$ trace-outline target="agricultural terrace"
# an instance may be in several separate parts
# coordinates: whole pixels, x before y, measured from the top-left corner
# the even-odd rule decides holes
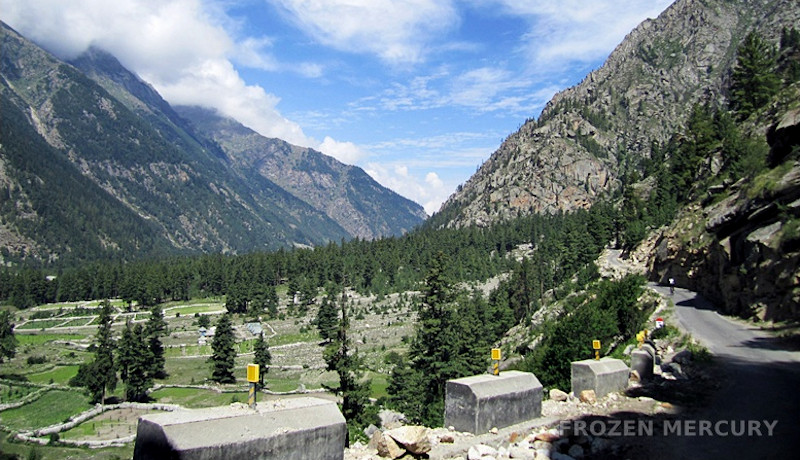
[[[169,332],[161,339],[165,349],[167,377],[157,381],[149,393],[152,404],[143,406],[123,404],[124,386],[120,381],[103,408],[92,406],[84,389],[69,386],[70,379],[76,375],[80,364],[91,360],[101,301],[47,304],[25,310],[13,311],[17,348],[15,357],[0,364],[0,428],[8,434],[0,436],[0,451],[25,457],[50,458],[131,458],[138,417],[144,413],[174,406],[193,408],[220,406],[247,400],[246,365],[253,360],[253,347],[256,337],[246,325],[255,319],[233,315],[237,354],[235,371],[238,381],[230,386],[210,382],[211,328],[202,335],[199,318],[206,315],[212,327],[226,310],[224,297],[168,303],[161,305]],[[337,384],[337,374],[326,370],[322,355],[324,343],[312,322],[317,313],[314,304],[304,316],[294,316],[284,289],[277,317],[257,319],[270,347],[272,363],[266,376],[266,387],[259,396],[260,400],[315,392],[325,397],[324,386]],[[359,351],[366,359],[367,377],[372,380],[372,397],[385,396],[388,379],[387,354],[405,352],[407,340],[414,334],[411,302],[406,295],[394,295],[379,299],[350,293],[351,336]],[[114,337],[118,340],[126,322],[143,323],[150,317],[149,309],[129,305],[119,300],[112,300]],[[52,435],[41,435],[40,431],[55,431]],[[89,449],[88,444],[104,446]]]

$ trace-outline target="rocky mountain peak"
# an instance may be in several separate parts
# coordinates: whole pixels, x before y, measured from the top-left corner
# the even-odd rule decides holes
[[[635,28],[611,54],[603,66],[592,72],[580,83],[555,95],[536,120],[529,120],[516,132],[510,135],[497,150],[462,187],[446,201],[431,222],[437,226],[484,225],[532,213],[550,213],[588,207],[600,197],[610,194],[618,187],[620,177],[641,159],[649,156],[651,143],[665,141],[683,126],[694,104],[715,98],[722,102],[739,43],[748,32],[755,29],[768,39],[776,42],[783,27],[797,24],[800,18],[797,2],[790,0],[753,1],[699,0],[678,0],[657,18],[645,21]]]

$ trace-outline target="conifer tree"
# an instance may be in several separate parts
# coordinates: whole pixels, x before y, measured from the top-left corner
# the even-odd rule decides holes
[[[266,292],[266,308],[269,318],[276,318],[278,313],[279,299],[274,285],[269,285]]]
[[[236,355],[235,346],[235,337],[229,313],[226,313],[221,316],[216,325],[216,331],[212,343],[212,354],[209,360],[212,366],[212,373],[211,380],[220,383],[235,383],[236,379],[233,371],[235,366],[235,359]]]
[[[107,300],[102,303],[99,318],[99,323],[95,346],[95,354],[92,362],[80,365],[77,376],[70,380],[70,385],[86,387],[89,391],[93,402],[104,403],[107,391],[113,391],[116,387],[117,379],[114,355],[115,343],[112,336],[111,326],[113,322],[111,303]]]
[[[341,304],[341,318],[338,322],[338,328],[335,340],[325,348],[323,355],[329,371],[337,372],[339,379],[339,386],[334,388],[328,388],[342,397],[342,413],[348,423],[351,433],[357,433],[361,427],[365,426],[372,421],[368,419],[369,393],[370,381],[363,381],[363,360],[358,354],[356,350],[351,350],[351,342],[348,336],[349,328],[349,319],[347,305],[346,291],[343,290]]]
[[[269,348],[268,342],[264,338],[263,332],[261,332],[254,345],[254,363],[259,365],[259,384],[263,386],[264,384],[264,376],[268,373],[272,358]]]
[[[13,358],[16,352],[17,340],[14,334],[14,325],[12,321],[13,319],[9,311],[2,311],[0,314],[0,363],[4,362],[4,358]]]
[[[150,360],[150,364],[149,375],[154,378],[162,379],[168,376],[165,369],[166,363],[164,355],[164,349],[161,340],[161,336],[165,335],[167,330],[167,324],[164,318],[162,308],[157,305],[152,308],[150,317],[144,330],[144,334],[147,342]]]
[[[389,404],[405,413],[413,422],[431,426],[442,426],[444,409],[444,393],[446,381],[474,373],[483,357],[474,354],[476,337],[475,325],[459,319],[465,312],[472,316],[474,312],[467,311],[459,313],[456,309],[457,293],[447,272],[448,258],[440,251],[432,261],[426,280],[426,286],[419,312],[416,332],[409,349],[408,365],[398,365],[393,372],[389,388],[390,395]]]
[[[737,62],[733,70],[732,78],[730,104],[732,109],[737,112],[740,118],[744,119],[768,103],[780,88],[780,78],[776,71],[778,53],[775,46],[768,43],[758,33],[750,32],[738,49]]]
[[[336,337],[338,332],[339,324],[338,312],[335,303],[335,294],[334,290],[329,288],[328,292],[321,304],[314,322],[319,331],[320,335],[327,343],[337,338]]]
[[[146,343],[144,330],[141,324],[133,326],[128,322],[121,338],[118,349],[120,374],[121,379],[125,386],[125,396],[127,401],[142,402],[148,400],[147,389],[152,385],[153,377],[151,370],[151,364],[152,356]]]

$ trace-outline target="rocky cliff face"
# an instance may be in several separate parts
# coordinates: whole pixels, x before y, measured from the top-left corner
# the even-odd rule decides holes
[[[645,21],[627,36],[601,68],[591,73],[579,85],[556,94],[537,120],[528,120],[517,133],[511,135],[469,181],[446,201],[432,222],[437,226],[487,225],[493,222],[531,213],[565,211],[586,207],[618,186],[618,179],[628,166],[649,155],[651,141],[664,142],[683,125],[694,104],[711,99],[725,100],[724,90],[741,39],[753,28],[775,43],[782,28],[800,23],[800,7],[795,0],[679,0],[654,20]]]
[[[741,181],[723,192],[708,198],[706,203],[692,205],[684,210],[672,225],[657,232],[632,255],[646,263],[652,279],[664,282],[671,277],[680,285],[702,293],[715,301],[725,312],[746,317],[755,317],[765,320],[792,320],[800,317],[800,163],[795,156],[751,181]],[[772,151],[790,147],[796,151],[800,148],[800,108],[786,112],[769,131]]]

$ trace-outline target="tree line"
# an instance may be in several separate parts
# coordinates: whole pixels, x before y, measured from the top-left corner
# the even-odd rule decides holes
[[[117,298],[143,306],[193,298],[226,296],[226,304],[231,312],[244,313],[253,310],[269,310],[275,301],[274,287],[288,283],[290,295],[298,293],[301,307],[328,283],[342,285],[346,277],[348,287],[361,293],[378,295],[417,289],[436,253],[441,251],[449,255],[450,270],[455,281],[462,282],[481,280],[513,269],[518,262],[506,255],[522,243],[537,242],[537,261],[548,261],[538,273],[545,289],[559,283],[599,252],[613,233],[616,212],[611,205],[596,205],[593,209],[566,214],[528,216],[484,228],[438,229],[422,228],[403,236],[370,241],[357,239],[313,248],[300,248],[236,255],[215,254],[125,263],[95,263],[57,270],[6,267],[0,270],[0,300],[22,309],[46,303]]]

